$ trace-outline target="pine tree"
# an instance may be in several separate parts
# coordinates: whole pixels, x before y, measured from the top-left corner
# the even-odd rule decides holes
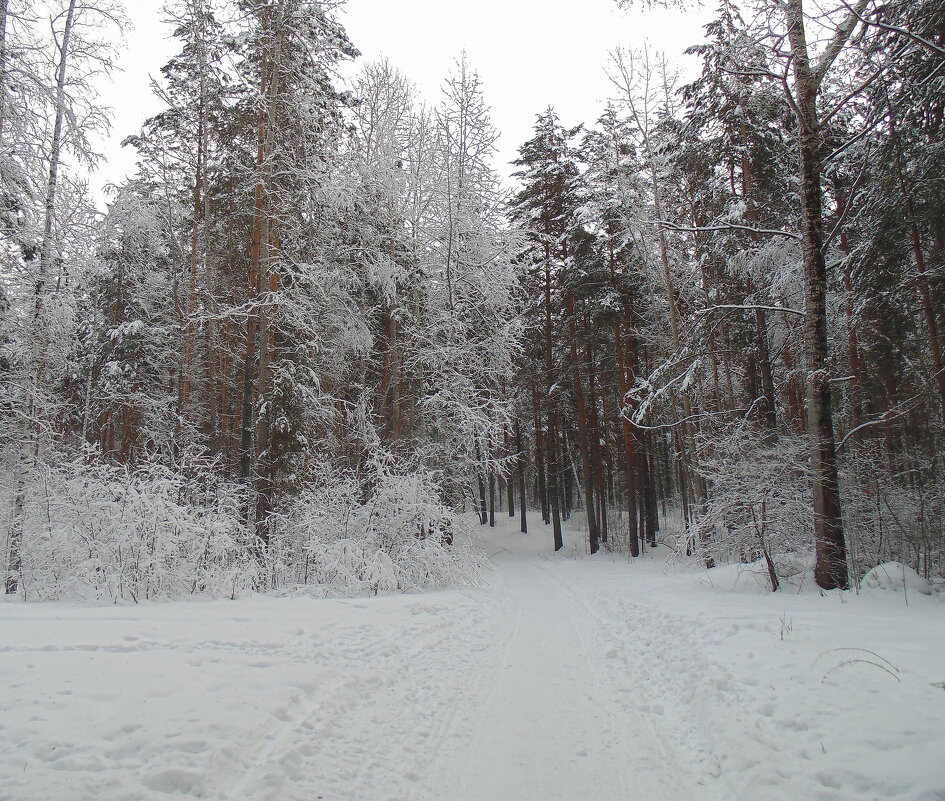
[[[562,412],[561,367],[559,360],[557,332],[563,317],[563,305],[570,305],[560,296],[563,277],[573,266],[572,245],[578,223],[577,214],[580,203],[581,182],[576,150],[571,143],[580,131],[580,126],[570,129],[562,127],[554,110],[550,108],[537,118],[534,137],[521,147],[516,164],[522,188],[514,197],[511,216],[527,235],[528,248],[523,257],[528,265],[526,313],[536,318],[542,344],[541,363],[530,369],[540,390],[546,428],[544,432],[548,503],[556,551],[563,546],[561,525],[562,507],[561,489],[566,466],[563,462],[559,420]],[[591,528],[591,548],[597,550],[597,530]],[[542,416],[536,404],[536,417]],[[572,351],[572,370],[575,365]]]

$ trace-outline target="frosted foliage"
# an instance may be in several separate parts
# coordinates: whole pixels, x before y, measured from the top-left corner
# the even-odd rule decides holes
[[[393,302],[397,295],[397,287],[406,280],[406,270],[384,253],[373,254],[372,258],[366,260],[365,266],[367,274],[368,284],[372,287],[389,303]]]
[[[849,543],[849,554],[854,577],[864,576],[872,567],[888,562],[903,562],[927,580],[945,576],[945,489],[933,477],[934,465],[916,453],[910,470],[899,470],[891,463],[879,443],[867,442],[843,450],[841,488],[843,495],[844,520]]]
[[[297,589],[303,585],[316,586],[318,595],[363,595],[466,584],[475,576],[476,558],[468,547],[468,535],[463,521],[440,502],[433,475],[422,471],[406,473],[385,465],[379,466],[369,480],[349,473],[327,473],[318,487],[305,490],[276,526],[270,554],[271,582]]]
[[[117,602],[176,599],[191,595],[233,597],[257,588],[293,593],[308,584],[316,595],[363,595],[450,586],[471,582],[479,565],[463,521],[442,504],[433,474],[376,465],[368,478],[326,470],[280,513],[273,516],[269,545],[251,539],[242,521],[240,488],[216,477],[217,464],[191,457],[172,467],[146,463],[136,470],[90,458],[44,468],[31,478],[26,502],[21,590],[27,600],[79,600]]]
[[[704,556],[719,562],[748,562],[760,558],[766,549],[782,575],[797,563],[793,557],[809,550],[811,545],[810,496],[806,443],[802,438],[785,436],[768,443],[754,431],[740,427],[726,437],[701,443],[701,469],[711,488],[704,508],[696,513],[690,530]]]
[[[234,595],[251,586],[255,569],[240,538],[238,497],[233,489],[215,480],[209,465],[184,465],[174,469],[157,464],[145,464],[135,470],[99,462],[72,462],[56,467],[48,467],[30,483],[24,526],[24,566],[21,584],[28,600],[81,599],[104,601],[131,601],[177,598],[190,594]]]

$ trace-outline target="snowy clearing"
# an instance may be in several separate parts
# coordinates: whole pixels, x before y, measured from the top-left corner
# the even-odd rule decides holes
[[[505,520],[484,538],[492,564],[481,588],[347,600],[255,597],[244,600],[99,607],[70,604],[0,604],[0,798],[19,801],[146,800],[170,798],[323,801],[656,801],[788,799],[942,801],[945,797],[945,606],[937,597],[881,590],[822,597],[814,591],[767,593],[746,573],[731,567],[708,571],[666,565],[658,554],[633,562],[607,554],[575,556],[578,545],[552,556],[549,534],[532,519],[533,534],[522,535]]]

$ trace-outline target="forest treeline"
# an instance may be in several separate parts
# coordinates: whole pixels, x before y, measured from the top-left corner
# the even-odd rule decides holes
[[[560,548],[563,519],[585,527],[591,553],[603,547],[634,555],[666,543],[707,563],[764,560],[772,583],[805,571],[811,554],[821,588],[847,587],[875,564],[900,559],[928,577],[945,572],[945,474],[942,463],[945,370],[942,359],[945,251],[945,5],[939,0],[841,0],[831,9],[805,9],[803,0],[722,1],[694,53],[702,63],[697,79],[681,83],[666,58],[646,49],[605,53],[614,98],[598,120],[564,122],[548,107],[518,152],[515,189],[505,190],[494,165],[496,132],[480,78],[461,55],[434,106],[420,100],[408,79],[387,61],[365,64],[344,82],[339,70],[358,56],[331,3],[308,0],[173,0],[167,7],[179,48],[155,87],[165,108],[125,142],[140,155],[137,175],[115,188],[106,214],[96,212],[83,177],[96,158],[87,142],[108,118],[92,79],[111,67],[124,18],[118,5],[0,0],[0,188],[3,247],[0,374],[6,591],[30,598],[84,597],[130,599],[314,586],[330,591],[374,592],[443,584],[469,572],[459,510],[474,509],[484,524],[539,509]]]

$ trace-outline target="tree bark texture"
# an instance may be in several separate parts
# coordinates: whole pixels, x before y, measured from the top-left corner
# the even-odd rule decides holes
[[[808,374],[807,383],[807,429],[813,441],[812,453],[814,536],[816,553],[815,580],[822,589],[846,588],[848,584],[845,543],[841,511],[838,467],[833,423],[831,388],[828,366],[829,346],[827,332],[826,287],[826,267],[823,249],[823,230],[821,174],[821,137],[816,106],[820,81],[812,72],[806,39],[802,0],[787,0],[785,7],[789,38],[793,57],[795,82],[794,99],[797,107],[798,127],[798,144],[805,307],[804,340]]]

